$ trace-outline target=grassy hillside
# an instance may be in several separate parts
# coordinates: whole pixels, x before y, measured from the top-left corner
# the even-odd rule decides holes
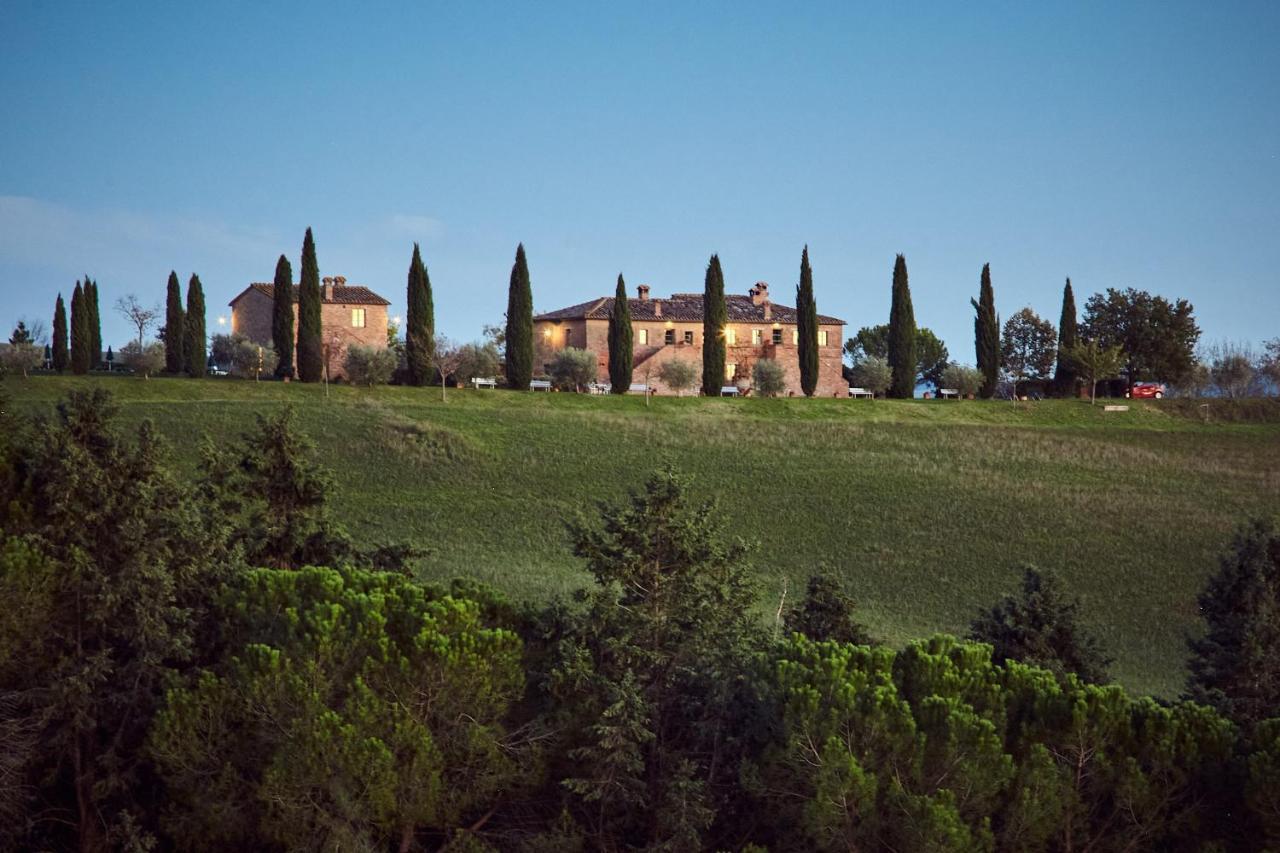
[[[802,593],[804,578],[822,562],[843,573],[862,603],[861,617],[879,635],[894,643],[935,631],[963,632],[975,609],[1015,586],[1023,562],[1056,568],[1084,600],[1087,617],[1117,658],[1114,674],[1130,688],[1173,696],[1183,681],[1184,637],[1197,629],[1195,595],[1237,523],[1253,514],[1280,511],[1280,403],[1256,401],[1246,408],[1214,403],[1206,424],[1201,409],[1176,402],[1137,403],[1120,415],[1073,401],[1024,404],[920,401],[654,399],[648,409],[641,398],[452,391],[443,405],[437,389],[333,387],[327,400],[321,387],[215,380],[38,377],[0,382],[15,409],[43,412],[77,383],[101,382],[115,391],[127,423],[150,417],[179,447],[192,447],[202,432],[224,439],[252,428],[253,416],[291,402],[339,483],[336,511],[354,535],[369,542],[406,537],[433,550],[423,570],[431,576],[472,575],[524,597],[543,598],[580,586],[586,578],[568,551],[563,519],[604,499],[616,499],[667,460],[690,476],[695,493],[718,498],[732,532],[759,543],[754,559],[762,584],[761,613],[774,611],[785,586],[790,598]]]

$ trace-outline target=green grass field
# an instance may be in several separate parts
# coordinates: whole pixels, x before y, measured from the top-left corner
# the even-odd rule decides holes
[[[963,632],[976,609],[1015,587],[1023,562],[1057,569],[1084,601],[1085,616],[1117,658],[1113,673],[1129,688],[1171,697],[1182,687],[1186,636],[1197,629],[1195,596],[1237,524],[1250,516],[1280,510],[1280,401],[1213,402],[1206,424],[1199,406],[1180,401],[1135,404],[1123,414],[1071,400],[1034,403],[656,398],[647,409],[643,399],[455,390],[442,405],[439,389],[333,388],[224,380],[10,377],[0,387],[16,411],[45,412],[71,387],[98,382],[114,391],[126,425],[150,417],[179,448],[192,448],[202,432],[223,440],[253,428],[254,416],[291,402],[338,484],[334,509],[353,535],[365,542],[406,539],[431,549],[423,570],[431,577],[471,575],[526,598],[543,599],[581,586],[587,578],[570,553],[563,520],[603,499],[615,500],[667,461],[689,476],[696,495],[718,498],[729,531],[759,545],[752,559],[761,580],[761,614],[772,614],[785,587],[790,599],[802,593],[805,578],[822,562],[844,575],[861,604],[860,618],[891,644],[937,631]]]

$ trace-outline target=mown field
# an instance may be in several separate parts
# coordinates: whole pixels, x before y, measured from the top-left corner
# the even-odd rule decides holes
[[[1207,413],[1188,401],[1136,402],[1128,413],[1110,413],[1074,400],[1035,403],[661,398],[652,400],[496,391],[450,391],[447,404],[434,389],[323,387],[219,380],[10,377],[0,388],[17,411],[48,412],[69,388],[97,382],[114,391],[126,426],[150,417],[170,439],[180,462],[189,469],[202,433],[224,442],[253,428],[255,416],[291,403],[338,484],[334,510],[355,538],[368,542],[407,539],[432,550],[421,566],[426,577],[470,575],[532,600],[569,593],[587,580],[569,550],[564,520],[639,485],[648,473],[669,462],[689,477],[694,494],[718,499],[728,530],[758,545],[752,559],[761,581],[761,618],[770,618],[783,593],[793,600],[814,568],[824,563],[843,575],[860,602],[860,618],[891,644],[937,631],[963,632],[976,609],[1016,586],[1023,563],[1056,568],[1084,602],[1085,617],[1115,655],[1114,675],[1132,690],[1172,696],[1182,687],[1186,637],[1198,629],[1195,596],[1237,524],[1252,515],[1280,511],[1280,401],[1212,402]]]

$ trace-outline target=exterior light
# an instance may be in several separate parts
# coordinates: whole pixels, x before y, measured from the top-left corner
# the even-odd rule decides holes
[[[224,326],[226,323],[226,316],[219,316],[217,321],[220,326]]]
[[[549,327],[545,327],[543,332],[544,337],[550,338],[552,335],[552,331]]]
[[[665,322],[665,327],[669,329],[674,328],[674,325],[672,321],[669,320]]]

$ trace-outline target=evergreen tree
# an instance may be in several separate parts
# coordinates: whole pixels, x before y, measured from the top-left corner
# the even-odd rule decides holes
[[[508,387],[517,390],[528,390],[533,370],[534,348],[532,319],[533,307],[530,278],[525,252],[522,242],[518,247],[510,278],[505,337],[505,367]]]
[[[272,329],[273,347],[277,356],[276,376],[283,378],[292,378],[295,373],[294,357],[295,349],[295,325],[292,273],[291,264],[283,253],[278,259],[273,284],[273,306]]]
[[[888,395],[894,398],[911,399],[914,395],[917,371],[917,332],[909,287],[907,269],[904,255],[900,254],[896,257],[893,275],[892,298],[888,337],[888,360],[893,376]]]
[[[163,341],[165,346],[165,371],[174,375],[183,371],[185,362],[186,326],[180,284],[175,271],[171,271],[168,280],[167,289],[165,327],[162,332]]]
[[[628,392],[632,381],[633,351],[633,331],[624,278],[620,272],[617,281],[615,299],[609,320],[608,335],[609,359],[609,374],[612,394],[624,394]]]
[[[1077,314],[1071,282],[1068,277],[1064,288],[1062,309],[1058,331],[1058,342],[1056,368],[1053,381],[1053,386],[1056,394],[1065,397],[1074,397],[1078,381],[1078,376],[1074,363],[1069,354],[1070,350],[1079,342],[1077,327]]]
[[[67,314],[64,301],[62,296],[59,292],[55,305],[55,310],[53,318],[52,345],[52,352],[51,356],[52,366],[59,374],[65,371],[69,365],[70,361]]]
[[[103,356],[98,291],[98,285],[86,275],[85,280],[85,294],[87,313],[89,324],[91,369],[95,369],[101,364]]]
[[[726,339],[727,311],[724,292],[724,279],[718,255],[712,254],[705,275],[703,303],[702,392],[704,396],[719,396],[726,379],[725,372],[727,344]]]
[[[812,275],[806,245],[802,252],[800,275],[796,299],[799,366],[802,392],[807,396],[813,396],[817,385],[819,370],[818,331],[816,304],[813,288]]]
[[[824,570],[810,577],[804,599],[786,614],[785,625],[788,632],[803,634],[813,641],[830,641],[860,645],[873,645],[874,641],[866,629],[853,618],[855,601],[843,588],[839,580],[828,571]]]
[[[1213,707],[1248,730],[1269,717],[1280,717],[1280,527],[1272,520],[1259,520],[1248,525],[1237,534],[1231,548],[1222,558],[1218,572],[1209,579],[1197,601],[1208,628],[1203,637],[1189,641],[1192,654],[1189,664],[1188,698]]]
[[[297,354],[296,368],[299,379],[304,382],[319,382],[323,377],[324,369],[321,318],[321,306],[322,298],[315,246],[311,229],[307,228],[303,244],[298,297],[298,331],[296,348]]]
[[[427,386],[432,378],[432,358],[434,351],[434,316],[433,299],[428,272],[421,258],[419,245],[415,242],[408,275],[407,288],[406,353],[409,384],[417,386]]]
[[[975,345],[977,366],[984,378],[980,395],[989,398],[995,395],[999,379],[1000,367],[1000,326],[998,317],[995,312],[993,291],[988,262],[982,269],[979,300],[970,300],[976,312],[975,321]]]
[[[205,302],[201,283],[197,275],[193,274],[189,282],[186,307],[184,314],[186,332],[184,349],[185,367],[187,373],[194,378],[203,378],[207,371],[207,344]]]
[[[77,281],[71,302],[70,333],[70,359],[72,372],[77,375],[87,374],[91,365],[91,335],[89,327],[88,309],[81,281]]]

